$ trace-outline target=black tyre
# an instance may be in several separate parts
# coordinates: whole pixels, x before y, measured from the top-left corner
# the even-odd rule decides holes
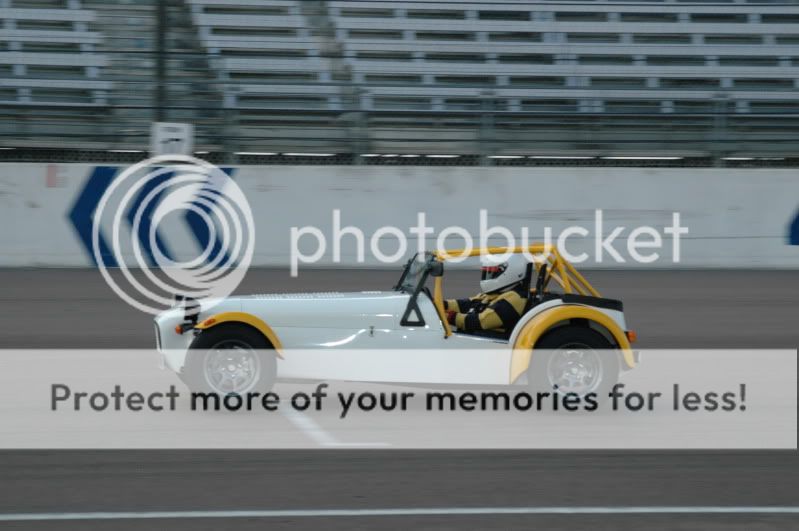
[[[528,381],[532,392],[557,392],[561,394],[573,393],[582,397],[592,392],[596,397],[597,404],[608,400],[608,395],[618,380],[620,369],[619,353],[601,333],[586,326],[567,325],[557,328],[545,334],[535,346],[528,372]]]
[[[276,378],[277,364],[272,345],[256,329],[243,324],[225,323],[201,332],[190,345],[186,364],[181,374],[182,379],[192,392],[212,392],[222,395],[234,393],[242,395],[251,392],[265,393],[271,389]]]

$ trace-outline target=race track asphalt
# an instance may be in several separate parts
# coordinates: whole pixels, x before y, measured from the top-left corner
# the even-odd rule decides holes
[[[799,456],[796,451],[762,452],[603,452],[318,450],[314,451],[106,451],[0,451],[0,514],[31,513],[50,516],[65,512],[129,511],[343,509],[505,507],[618,507],[641,506],[799,507]],[[593,271],[588,277],[605,296],[623,299],[630,324],[639,334],[641,348],[798,348],[797,305],[799,298],[799,271]],[[0,348],[149,348],[153,342],[150,317],[122,304],[94,270],[0,270]],[[326,516],[299,513],[295,516],[232,518],[0,522],[0,529],[170,529],[534,529],[729,529],[738,530],[799,529],[799,514],[561,515],[440,515]],[[325,291],[386,289],[397,274],[384,271],[309,270],[292,280],[281,270],[251,270],[240,292]],[[476,285],[475,273],[449,271],[444,288],[454,295],[468,295]]]

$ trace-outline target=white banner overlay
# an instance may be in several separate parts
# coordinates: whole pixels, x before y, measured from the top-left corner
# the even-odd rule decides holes
[[[512,385],[485,384],[501,372],[493,367],[508,366],[510,353],[504,350],[288,350],[277,363],[278,382],[270,389],[254,390],[246,396],[195,395],[171,370],[158,370],[161,354],[150,350],[0,350],[0,449],[237,448],[289,449],[306,448],[533,449],[797,449],[797,350],[642,350],[638,367],[621,373],[612,392],[593,397],[540,392],[528,383],[528,373]],[[304,365],[318,371],[302,381],[285,379],[302,371]],[[358,383],[337,380],[348,374],[384,383]],[[483,385],[463,385],[474,371],[480,372]]]

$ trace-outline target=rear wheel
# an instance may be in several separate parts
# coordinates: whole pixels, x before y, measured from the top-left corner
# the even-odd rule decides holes
[[[613,387],[618,381],[620,366],[618,353],[613,346],[601,333],[586,326],[576,326],[570,325],[557,328],[545,334],[536,345],[528,372],[528,380],[534,392],[556,392],[563,395],[571,393],[583,397],[591,392],[595,395],[598,403],[605,401]]]
[[[277,364],[272,345],[256,330],[246,325],[233,323],[219,325],[201,332],[191,343],[187,362],[180,376],[192,392],[212,392],[222,395],[255,392],[265,393],[271,389],[276,378]]]

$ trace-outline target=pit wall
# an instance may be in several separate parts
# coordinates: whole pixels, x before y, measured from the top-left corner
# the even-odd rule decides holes
[[[799,268],[799,244],[799,173],[788,169],[505,168],[332,166],[243,166],[228,169],[249,200],[256,228],[253,266],[290,266],[292,227],[317,227],[327,239],[327,248],[317,263],[324,266],[358,266],[355,237],[342,236],[340,261],[333,260],[333,210],[340,210],[341,227],[356,226],[365,234],[365,266],[381,265],[369,251],[370,239],[380,227],[395,226],[408,236],[408,255],[418,246],[418,238],[408,230],[418,224],[418,212],[426,213],[426,223],[435,232],[426,236],[426,248],[436,248],[436,238],[446,226],[461,226],[478,239],[481,209],[487,212],[487,226],[505,226],[519,239],[525,226],[531,239],[541,240],[548,226],[555,238],[567,227],[583,227],[589,235],[568,237],[566,247],[571,255],[589,254],[583,268],[654,267]],[[126,166],[83,164],[30,164],[0,164],[0,267],[82,267],[95,265],[90,246],[93,213],[103,193]],[[195,229],[179,215],[168,217],[157,232],[178,257],[190,258],[198,253]],[[627,251],[627,239],[634,227],[650,226],[663,236],[658,260],[646,264],[635,261]],[[596,210],[602,210],[602,237],[606,237],[617,227],[625,227],[613,244],[626,261],[618,263],[609,252],[596,253]],[[673,224],[675,211],[689,232],[680,236],[680,263],[673,261],[673,237],[663,230]],[[393,254],[397,247],[396,237],[388,234],[378,239],[383,254]],[[303,236],[298,247],[306,256],[314,253],[319,242],[313,237]],[[464,241],[454,234],[445,240],[449,247],[462,247]],[[111,228],[103,225],[100,238],[112,242]],[[131,241],[129,224],[123,223],[120,238]],[[488,243],[502,245],[503,238],[492,237]],[[652,250],[644,247],[640,251],[649,255]]]

